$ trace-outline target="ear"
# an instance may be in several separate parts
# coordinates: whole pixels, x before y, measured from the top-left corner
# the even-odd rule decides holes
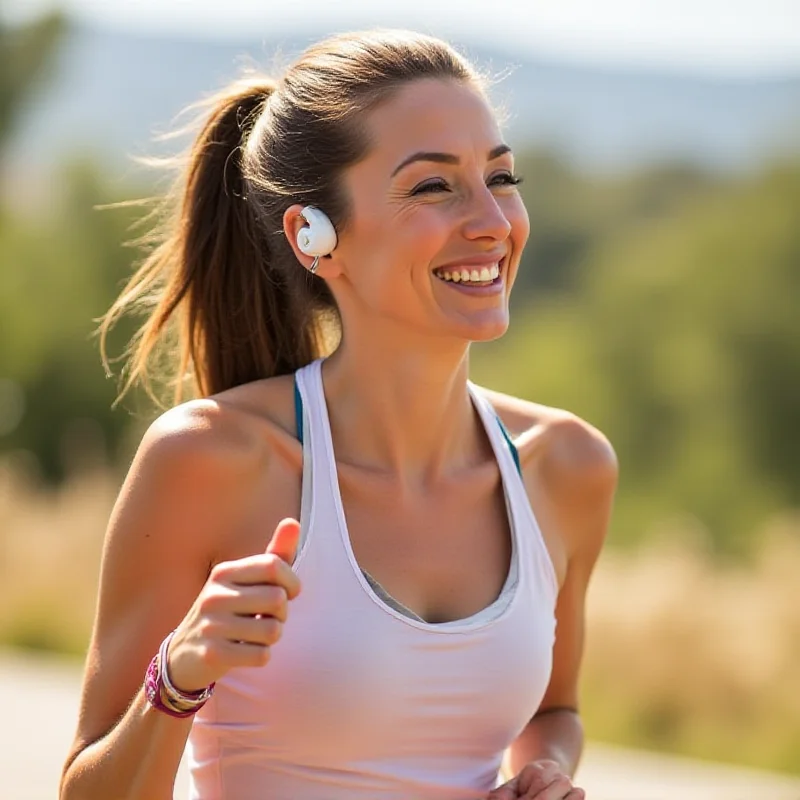
[[[297,240],[297,235],[301,229],[308,226],[308,221],[301,215],[304,205],[294,204],[287,208],[283,216],[283,227],[286,238],[293,251],[295,256],[304,269],[309,270],[314,260],[313,256],[307,255],[300,250]],[[332,254],[321,257],[315,275],[326,279],[337,277],[341,272],[340,266],[336,257],[336,249]]]

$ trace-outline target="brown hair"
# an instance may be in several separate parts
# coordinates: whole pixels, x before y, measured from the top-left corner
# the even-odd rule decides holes
[[[292,372],[323,354],[340,331],[338,309],[325,281],[300,267],[282,230],[284,209],[295,203],[322,208],[340,233],[347,224],[348,200],[340,189],[340,173],[365,156],[370,145],[358,116],[388,99],[396,88],[418,78],[445,78],[482,84],[475,70],[445,42],[413,32],[378,30],[332,37],[307,49],[279,81],[256,77],[242,78],[201,105],[208,111],[176,184],[162,206],[163,222],[143,240],[155,245],[101,321],[99,330],[103,363],[110,370],[105,341],[111,326],[129,310],[148,310],[148,316],[125,350],[127,379],[121,393],[140,382],[154,398],[152,383],[155,355],[171,369],[161,378],[174,387],[174,402],[181,402],[189,379],[195,392],[205,396],[253,380]]]

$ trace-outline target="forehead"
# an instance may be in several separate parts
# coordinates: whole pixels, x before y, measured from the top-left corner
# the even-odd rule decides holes
[[[490,104],[478,88],[468,83],[452,80],[420,79],[402,86],[387,101],[368,113],[366,123],[371,145],[368,160],[385,162],[393,166],[409,154],[420,151],[433,151],[450,153],[463,156],[476,149],[483,155],[502,141],[499,125]]]

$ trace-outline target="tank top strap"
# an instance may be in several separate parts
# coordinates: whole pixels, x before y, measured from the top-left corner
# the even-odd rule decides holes
[[[520,544],[524,570],[525,563],[532,564],[536,574],[536,584],[549,586],[553,602],[558,594],[558,581],[551,557],[529,499],[523,479],[518,451],[506,427],[482,390],[468,380],[468,388],[481,417],[486,431],[495,452],[502,478],[506,487],[509,513],[517,528],[517,539]]]
[[[513,484],[520,483],[522,475],[518,451],[505,425],[489,401],[479,387],[468,380],[468,390],[475,406],[479,412],[485,429],[497,457],[504,479]],[[510,470],[518,480],[511,480],[512,476],[506,474]]]
[[[315,548],[322,547],[327,555],[331,556],[330,548],[337,552],[337,537],[328,537],[327,532],[330,528],[330,521],[336,518],[336,499],[335,488],[331,482],[331,469],[326,446],[324,412],[321,404],[325,402],[321,380],[321,364],[323,359],[318,359],[296,371],[294,377],[294,400],[296,419],[296,435],[302,445],[303,453],[301,496],[301,532],[295,565],[304,558],[312,537],[319,537],[318,529],[322,534],[323,542],[317,542]]]

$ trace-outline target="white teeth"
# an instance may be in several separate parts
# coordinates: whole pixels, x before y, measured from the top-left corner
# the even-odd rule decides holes
[[[469,270],[465,268],[458,270],[448,271],[444,270],[436,272],[437,276],[446,281],[486,283],[494,280],[499,277],[500,273],[499,264],[494,264],[490,267],[485,267]]]

